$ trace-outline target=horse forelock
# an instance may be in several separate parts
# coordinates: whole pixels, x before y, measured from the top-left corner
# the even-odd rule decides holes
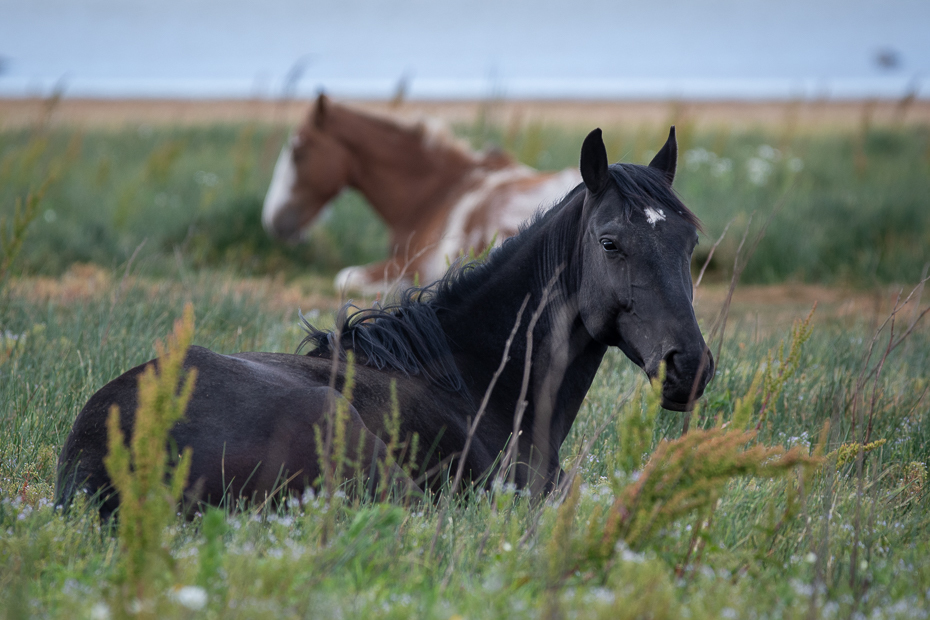
[[[653,226],[657,219],[665,219],[661,212],[656,212],[654,207],[667,207],[698,230],[703,232],[702,224],[695,214],[682,202],[668,182],[664,173],[648,166],[623,163],[611,165],[609,171],[627,207],[639,209]]]

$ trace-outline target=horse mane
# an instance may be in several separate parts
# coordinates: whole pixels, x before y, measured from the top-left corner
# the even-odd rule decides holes
[[[357,362],[376,369],[400,371],[407,376],[422,375],[436,385],[450,392],[465,392],[464,382],[454,361],[448,341],[436,314],[436,307],[432,299],[439,282],[430,286],[409,288],[401,294],[398,302],[383,306],[379,304],[367,309],[360,309],[351,302],[345,304],[337,314],[335,322],[339,329],[319,330],[301,315],[303,326],[307,334],[298,347],[298,352],[308,345],[314,347],[306,354],[315,357],[330,357],[335,354],[345,360],[347,350],[353,351]]]
[[[534,218],[522,226],[520,234],[505,240],[501,246],[492,251],[485,262],[458,260],[440,280],[426,286],[409,288],[401,293],[397,302],[361,310],[351,302],[344,305],[337,314],[335,322],[338,328],[323,330],[314,327],[305,317],[301,316],[306,335],[298,347],[298,352],[307,346],[313,347],[306,354],[315,357],[331,357],[335,354],[345,360],[347,351],[352,350],[358,363],[381,370],[385,369],[399,371],[406,375],[423,376],[439,387],[452,392],[465,392],[465,384],[453,359],[451,347],[439,321],[437,312],[454,307],[480,285],[528,239],[529,229],[537,228],[579,191],[575,189],[550,210],[539,210]]]
[[[306,346],[312,347],[307,356],[330,357],[334,354],[345,360],[347,350],[353,351],[358,363],[381,370],[395,370],[410,376],[422,375],[436,385],[451,392],[465,392],[464,381],[454,361],[450,345],[436,313],[447,308],[455,308],[503,265],[509,263],[520,248],[544,228],[547,233],[545,246],[541,252],[536,271],[542,286],[565,261],[565,250],[576,251],[581,223],[578,218],[557,218],[559,213],[583,196],[584,185],[580,184],[550,208],[540,208],[533,217],[522,225],[519,232],[490,253],[486,261],[457,262],[440,280],[423,287],[412,287],[402,292],[398,302],[361,309],[350,302],[342,307],[336,317],[337,329],[319,330],[301,316],[307,334],[298,347],[298,352]],[[677,197],[662,173],[645,166],[616,164],[609,168],[629,212],[660,204],[671,209],[700,230],[700,221]]]
[[[415,139],[427,150],[446,150],[453,151],[468,158],[476,158],[476,153],[469,147],[467,142],[452,133],[446,123],[437,118],[426,115],[415,117],[385,114],[373,111],[360,109],[342,104],[331,104],[331,106],[341,108],[345,111],[363,118],[389,131],[398,131]]]

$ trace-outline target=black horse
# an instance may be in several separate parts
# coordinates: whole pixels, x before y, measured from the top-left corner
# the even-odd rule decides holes
[[[560,474],[559,452],[608,347],[617,346],[651,377],[666,363],[662,406],[677,411],[689,410],[713,375],[713,363],[693,313],[690,261],[700,223],[671,190],[678,156],[674,128],[650,166],[609,165],[599,128],[586,137],[580,154],[583,183],[491,254],[486,262],[451,270],[444,279],[425,289],[410,289],[396,305],[339,316],[340,328],[329,333],[309,328],[307,355],[268,353],[218,354],[199,347],[190,348],[184,365],[198,368],[195,390],[184,419],[170,433],[177,448],[192,447],[193,460],[187,486],[189,499],[216,504],[231,497],[260,498],[274,492],[283,479],[289,492],[301,492],[321,476],[314,426],[327,427],[345,379],[347,350],[354,354],[356,383],[349,412],[348,445],[362,445],[362,470],[374,472],[373,461],[385,458],[386,416],[391,410],[391,382],[396,382],[402,439],[419,435],[419,453],[409,457],[434,476],[420,481],[436,489],[443,477],[436,473],[451,462],[473,481],[496,471],[512,434],[517,436],[508,473],[518,486],[541,492],[552,489]],[[137,403],[137,380],[145,365],[132,369],[97,391],[78,416],[59,459],[57,503],[66,507],[78,490],[102,496],[101,514],[106,517],[119,505],[103,462],[107,449],[105,418],[112,404],[119,405],[124,433],[129,436]]]

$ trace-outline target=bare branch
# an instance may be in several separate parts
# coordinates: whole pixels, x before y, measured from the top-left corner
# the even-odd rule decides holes
[[[694,289],[697,289],[701,283],[705,272],[708,267],[717,248],[724,238],[729,228],[735,220],[735,218],[729,221],[724,228],[720,236],[712,246],[699,273],[697,280],[693,286]]]

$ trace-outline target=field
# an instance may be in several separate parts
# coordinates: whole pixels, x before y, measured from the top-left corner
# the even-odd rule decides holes
[[[308,494],[301,503],[198,515],[191,521],[145,517],[157,540],[148,547],[119,531],[102,529],[86,505],[66,519],[51,508],[57,455],[76,415],[89,396],[111,378],[151,357],[190,303],[197,323],[193,342],[224,353],[243,350],[292,351],[302,337],[296,309],[326,322],[339,304],[330,281],[337,269],[383,257],[387,234],[358,195],[346,192],[300,246],[279,246],[267,238],[258,222],[263,194],[287,127],[264,120],[170,125],[148,122],[89,127],[51,122],[55,104],[48,102],[50,114],[0,130],[0,537],[0,613],[5,617],[79,617],[564,618],[926,618],[930,613],[930,499],[926,492],[930,442],[930,337],[920,283],[930,261],[930,125],[893,116],[877,121],[866,108],[853,122],[820,129],[791,121],[792,115],[759,125],[702,124],[672,115],[682,143],[676,189],[705,225],[694,263],[695,275],[722,236],[695,297],[698,315],[719,365],[698,413],[690,418],[657,409],[640,371],[617,352],[609,352],[560,457],[564,470],[577,472],[577,484],[541,502],[505,486],[419,505],[356,499],[342,492]],[[552,169],[576,165],[584,128],[530,118],[501,120],[490,107],[454,127],[476,147],[496,142],[530,165]],[[604,127],[610,159],[645,163],[662,143],[668,126],[644,122]],[[731,305],[725,310],[734,264],[743,270]]]

